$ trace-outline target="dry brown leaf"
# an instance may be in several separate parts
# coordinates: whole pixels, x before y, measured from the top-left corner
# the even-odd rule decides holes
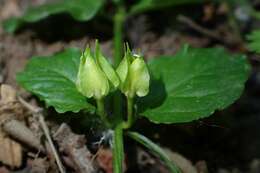
[[[7,136],[4,135],[3,131],[0,131],[0,161],[3,163],[12,167],[20,167],[22,163],[22,148],[20,144],[11,139]]]
[[[82,135],[78,135],[72,132],[69,126],[64,123],[63,123],[57,131],[55,135],[54,136],[54,140],[58,143],[60,151],[64,153],[68,156],[67,159],[69,159],[70,163],[76,171],[78,173],[92,173],[96,171],[95,165],[91,158],[93,156],[92,155],[86,146],[86,140],[84,136]]]
[[[8,137],[4,131],[0,127],[0,161],[3,163],[12,167],[19,167],[22,163],[22,148],[20,144]],[[20,111],[22,110],[16,99],[16,92],[11,86],[2,84],[4,85],[1,85],[1,90],[0,111],[0,119],[1,123],[3,123],[10,119],[14,117],[17,112],[21,113]]]
[[[15,89],[8,85],[4,84],[2,84],[1,87],[1,103],[7,103],[16,101],[16,93]]]
[[[3,122],[13,118],[20,119],[20,120],[24,119],[25,112],[23,111],[25,110],[18,100],[17,101],[16,94],[17,94],[15,89],[9,85],[3,84],[2,83],[1,88],[0,111],[0,122],[3,123]]]
[[[30,173],[47,173],[50,167],[48,160],[47,162],[46,159],[42,158],[36,158],[38,159],[34,159],[31,164],[31,168]]]
[[[21,15],[21,11],[16,0],[9,0],[4,2],[6,3],[4,4],[0,13],[0,19],[6,19],[13,16],[17,16]]]

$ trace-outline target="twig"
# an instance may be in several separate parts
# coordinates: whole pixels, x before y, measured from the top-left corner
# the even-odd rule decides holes
[[[20,141],[29,146],[39,150],[39,151],[44,152],[46,151],[44,149],[40,142],[40,140],[36,137],[35,136],[33,132],[27,127],[22,123],[21,122],[14,119],[10,119],[12,120],[7,121],[4,123],[3,123],[2,127],[4,131],[14,138]]]
[[[205,35],[215,39],[220,40],[219,34],[218,34],[215,32],[203,27],[199,25],[189,18],[185,16],[181,15],[179,15],[177,19],[181,22],[188,25],[189,26],[195,30]]]
[[[18,99],[21,103],[22,104],[28,109],[32,112],[35,117],[38,118],[39,122],[44,133],[50,146],[55,158],[56,162],[61,173],[65,173],[65,171],[60,158],[52,140],[50,135],[49,128],[47,126],[43,116],[42,113],[43,110],[41,108],[35,107],[30,104],[23,99],[22,97],[18,97]]]
[[[214,39],[223,43],[227,45],[233,45],[239,41],[241,40],[236,39],[226,38],[222,36],[219,32],[205,28],[196,23],[191,19],[185,16],[181,15],[179,15],[177,19],[181,22],[187,25],[198,32],[206,36]]]

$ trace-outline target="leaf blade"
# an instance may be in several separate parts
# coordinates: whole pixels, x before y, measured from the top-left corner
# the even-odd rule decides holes
[[[27,65],[24,71],[17,74],[17,82],[27,90],[38,96],[42,100],[44,100],[47,106],[53,106],[57,112],[62,113],[69,111],[76,112],[82,109],[86,109],[90,111],[94,111],[94,107],[88,103],[85,97],[78,92],[75,85],[79,63],[80,55],[81,55],[80,50],[75,48],[71,48],[62,52],[49,57],[33,57]]]
[[[162,149],[156,144],[149,139],[139,133],[135,132],[127,132],[128,136],[130,137],[141,144],[147,148],[153,153],[159,157],[166,165],[172,173],[181,173],[181,172],[177,165],[174,164]]]
[[[209,116],[216,110],[220,110],[225,108],[232,103],[239,97],[243,90],[245,81],[247,80],[249,74],[250,68],[245,57],[241,55],[229,55],[222,49],[215,48],[197,49],[188,49],[183,50],[173,57],[167,57],[167,56],[156,58],[149,63],[150,70],[155,79],[161,81],[161,87],[163,91],[159,91],[151,89],[151,93],[147,97],[140,101],[140,106],[143,106],[141,115],[144,116],[154,123],[181,123],[188,122]],[[155,106],[150,106],[153,104],[148,101],[151,100],[160,100],[162,101]],[[162,99],[159,97],[165,97]]]

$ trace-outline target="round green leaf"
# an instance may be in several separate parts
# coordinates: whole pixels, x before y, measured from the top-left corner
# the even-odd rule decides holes
[[[27,90],[38,96],[38,97],[46,102],[47,106],[53,106],[57,112],[62,113],[68,111],[78,112],[79,110],[84,109],[91,111],[94,111],[94,106],[90,105],[87,101],[85,97],[79,93],[75,86],[81,53],[79,49],[72,48],[65,50],[65,51],[49,57],[33,57],[29,62],[23,72],[17,74],[17,82]]]
[[[209,116],[216,110],[223,109],[234,102],[241,94],[249,74],[250,67],[244,55],[231,55],[227,53],[222,49],[218,48],[190,49],[186,48],[174,56],[166,56],[153,59],[149,64],[153,79],[150,94],[143,99],[139,101],[140,105],[141,114],[153,122],[158,123],[179,123],[188,122]]]

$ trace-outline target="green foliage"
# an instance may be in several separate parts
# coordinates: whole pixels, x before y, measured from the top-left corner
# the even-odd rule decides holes
[[[256,30],[252,32],[251,31],[250,35],[247,36],[247,37],[249,41],[249,42],[248,46],[251,51],[256,51],[254,52],[260,53],[260,30]]]
[[[127,134],[133,139],[141,144],[147,148],[156,155],[164,162],[171,172],[172,173],[181,173],[180,169],[174,164],[161,148],[153,142],[144,136],[136,132],[128,132]]]
[[[193,49],[186,47],[174,56],[168,56],[158,57],[154,59],[148,64],[152,77],[150,92],[146,97],[138,100],[138,110],[142,110],[141,114],[153,122],[158,123],[174,123],[187,122],[208,116],[218,109],[223,109],[236,100],[240,95],[244,87],[244,84],[249,75],[250,67],[246,59],[243,55],[231,55],[219,48],[209,48]],[[70,48],[61,53],[48,57],[35,57],[30,60],[24,71],[17,75],[17,81],[27,90],[37,95],[41,99],[45,101],[48,106],[53,106],[58,112],[62,113],[68,111],[78,112],[79,110],[84,109],[91,111],[96,110],[93,106],[89,104],[84,96],[80,94],[76,87],[77,75],[79,68],[81,52],[77,49]],[[123,124],[117,124],[114,130],[113,143],[113,150],[114,156],[113,161],[115,173],[122,173],[122,161],[124,157],[123,146]],[[178,169],[163,152],[159,147],[143,136],[137,133],[132,132],[128,135],[145,146],[161,158],[173,173],[179,173]],[[100,106],[103,110],[99,112],[103,121],[107,121],[103,101]],[[132,103],[128,109],[132,110]],[[132,114],[131,110],[128,114]]]
[[[139,2],[132,6],[130,12],[132,14],[141,13],[146,11],[155,10],[156,10],[172,6],[186,4],[197,3],[205,1],[203,0],[139,0]]]
[[[60,2],[54,3],[45,4],[40,6],[34,7],[29,8],[25,13],[23,16],[15,18],[11,18],[5,21],[3,25],[5,30],[8,32],[14,32],[21,26],[25,23],[30,23],[38,21],[51,15],[54,15],[60,13],[66,13],[70,14],[73,18],[79,21],[87,21],[93,18],[105,2],[104,0],[61,0]]]
[[[118,3],[122,0],[111,0],[115,3]]]
[[[223,109],[235,101],[240,95],[244,87],[244,84],[248,77],[250,69],[250,67],[246,59],[243,55],[228,55],[223,49],[215,48],[195,49],[185,48],[174,56],[170,56],[158,57],[150,62],[149,65],[154,81],[158,81],[151,88],[150,94],[140,101],[139,106],[144,112],[141,114],[153,122],[158,123],[179,123],[188,122],[209,116],[217,109]]]
[[[30,60],[24,71],[17,75],[17,80],[20,85],[46,102],[46,106],[52,106],[60,113],[68,111],[77,112],[83,109],[91,112],[95,112],[105,127],[113,130],[112,146],[113,152],[113,173],[123,173],[122,163],[124,156],[123,136],[125,131],[131,127],[139,114],[156,123],[177,123],[188,122],[209,116],[216,110],[225,108],[239,97],[243,89],[250,70],[250,66],[243,55],[230,55],[222,49],[215,48],[201,49],[191,49],[187,47],[174,56],[161,56],[149,62],[148,67],[141,57],[125,59],[120,64],[123,45],[123,26],[128,16],[151,10],[156,10],[177,5],[203,2],[205,0],[140,0],[130,8],[124,7],[123,0],[112,0],[116,5],[114,17],[114,40],[115,66],[119,66],[116,71],[107,61],[100,51],[98,44],[94,55],[89,49],[86,55],[75,48],[68,49],[63,52],[47,57],[35,57]],[[56,3],[48,4],[28,9],[22,17],[12,18],[4,22],[5,31],[13,32],[26,23],[31,23],[59,13],[68,13],[75,19],[79,21],[86,21],[92,19],[106,2],[105,0],[62,0]],[[172,173],[180,173],[179,169],[168,157],[159,146],[137,132],[127,132],[129,136],[146,147],[162,159]],[[250,49],[260,52],[257,42],[260,38],[260,34],[256,32],[249,36],[250,42]],[[119,87],[127,97],[127,116],[122,114],[123,103],[121,96],[118,91],[114,92]],[[105,103],[114,96],[114,109],[107,112]],[[96,108],[88,103],[87,97],[92,98],[96,103]],[[127,94],[125,89],[132,90],[132,94]],[[133,96],[146,96],[135,100]],[[107,99],[103,98],[112,90]],[[134,101],[137,101],[136,108]]]
[[[208,116],[218,109],[223,109],[233,102],[240,96],[249,73],[249,66],[244,56],[240,55],[229,55],[222,49],[215,48],[203,49],[197,49],[185,48],[173,57],[170,56],[158,57],[152,60],[149,64],[149,68],[153,78],[151,85],[149,95],[138,101],[138,108],[143,116],[156,123],[174,123],[187,122]],[[75,86],[80,60],[80,51],[76,49],[69,49],[62,53],[57,54],[52,57],[37,57],[33,58],[22,73],[18,74],[17,79],[22,86],[29,91],[37,95],[46,102],[48,106],[54,106],[58,112],[62,112],[71,111],[76,112],[82,109],[88,109],[93,110],[93,107],[87,103],[85,97],[78,92]]]
[[[39,6],[29,8],[21,17],[13,17],[3,22],[3,26],[5,30],[10,33],[15,32],[18,28],[27,23],[31,23],[36,22],[49,16],[54,15],[61,13],[67,13],[71,15],[75,20],[82,21],[86,21],[91,20],[105,3],[105,0],[60,0],[59,2],[51,3],[44,4]],[[134,14],[141,13],[147,11],[160,9],[177,5],[196,3],[203,2],[206,0],[140,0],[130,8],[129,15]],[[116,4],[120,4],[121,0],[112,0]]]
[[[33,57],[27,65],[24,71],[17,75],[17,82],[27,90],[33,93],[46,102],[47,106],[53,106],[57,112],[62,113],[68,111],[78,112],[79,110],[84,109],[91,111],[94,111],[94,107],[88,103],[85,97],[79,93],[75,86],[81,53],[79,49],[71,48],[61,53],[48,57]]]

